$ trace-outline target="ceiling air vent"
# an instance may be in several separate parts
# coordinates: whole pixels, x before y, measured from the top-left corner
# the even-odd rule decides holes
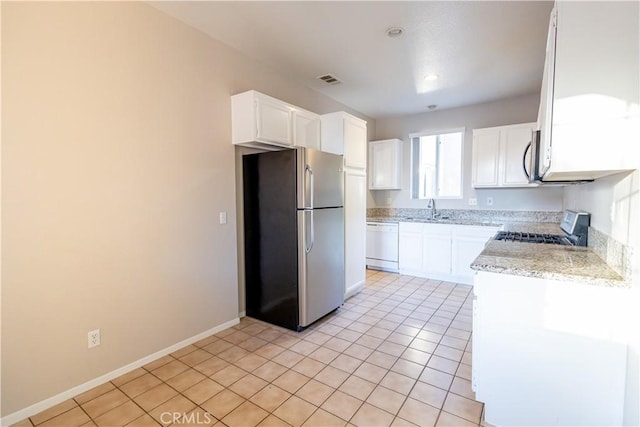
[[[330,85],[334,85],[341,84],[342,82],[334,76],[329,74],[327,74],[325,75],[319,76],[318,79],[319,79],[326,83]]]

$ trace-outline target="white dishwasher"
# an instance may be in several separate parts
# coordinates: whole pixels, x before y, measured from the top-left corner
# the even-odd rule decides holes
[[[366,263],[368,268],[378,269],[387,271],[398,272],[398,223],[390,223],[367,221],[366,249]]]

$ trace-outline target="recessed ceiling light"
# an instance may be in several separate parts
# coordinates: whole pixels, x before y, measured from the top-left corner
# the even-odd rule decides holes
[[[435,74],[427,74],[429,75],[425,76],[425,80],[429,81],[433,81],[437,80],[439,76]]]
[[[392,27],[386,30],[386,32],[387,36],[392,38],[401,36],[404,32],[404,29],[400,27]]]

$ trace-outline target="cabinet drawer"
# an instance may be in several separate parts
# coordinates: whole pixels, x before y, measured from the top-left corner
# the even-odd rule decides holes
[[[453,226],[446,224],[423,224],[423,231],[425,234],[437,236],[450,236],[452,231]]]
[[[404,233],[422,233],[423,229],[423,224],[421,223],[414,223],[400,222],[399,225],[399,232]]]

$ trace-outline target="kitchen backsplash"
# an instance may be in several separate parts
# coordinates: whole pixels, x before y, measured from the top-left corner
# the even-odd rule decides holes
[[[588,246],[614,270],[626,280],[631,281],[633,272],[633,262],[634,251],[632,247],[625,245],[606,234],[601,232],[593,227],[589,227],[588,236]]]
[[[500,210],[478,210],[456,209],[437,209],[437,213],[441,216],[456,220],[471,220],[501,222],[541,222],[560,223],[562,216],[562,212],[550,211],[522,211]],[[384,217],[399,217],[428,218],[430,211],[427,209],[403,208],[367,208],[367,218]]]

